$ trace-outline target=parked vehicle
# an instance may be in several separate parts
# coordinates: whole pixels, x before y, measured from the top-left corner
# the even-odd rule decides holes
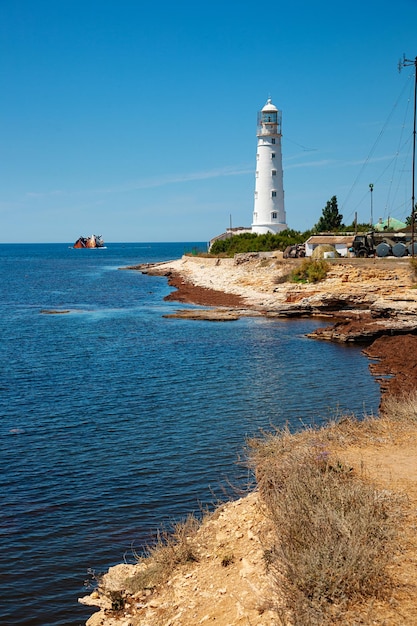
[[[410,233],[384,231],[380,232],[371,231],[365,234],[355,235],[351,250],[356,257],[384,257],[389,256],[402,257],[412,253],[411,238]],[[417,250],[417,246],[415,243],[415,253]]]
[[[286,248],[283,253],[283,258],[302,258],[306,256],[306,251],[305,244],[297,244],[295,245],[291,245]]]

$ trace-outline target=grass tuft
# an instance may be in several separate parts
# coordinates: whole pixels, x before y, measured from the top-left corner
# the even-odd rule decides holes
[[[168,580],[170,576],[177,566],[198,561],[198,557],[193,546],[193,540],[201,523],[195,516],[189,515],[185,521],[174,524],[172,531],[165,530],[158,532],[157,539],[154,545],[147,548],[145,557],[138,559],[142,566],[138,572],[126,582],[129,592],[134,594],[147,589],[152,589]]]
[[[388,395],[384,398],[381,408],[385,417],[391,421],[407,424],[411,422],[417,422],[417,390],[411,393],[402,397],[399,397]]]
[[[221,557],[221,563],[222,567],[227,567],[232,564],[234,563],[235,559],[234,555],[231,553],[227,553],[222,556]]]

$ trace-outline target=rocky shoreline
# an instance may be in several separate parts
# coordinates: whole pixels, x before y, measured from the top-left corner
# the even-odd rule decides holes
[[[382,406],[397,396],[401,398],[417,389],[417,279],[406,261],[385,262],[363,259],[337,261],[330,265],[327,279],[317,284],[293,284],[285,279],[297,260],[285,261],[278,255],[241,255],[234,259],[211,259],[187,257],[172,262],[128,268],[166,278],[174,290],[166,299],[194,305],[174,313],[176,317],[215,321],[233,321],[244,315],[262,315],[270,317],[314,316],[325,319],[328,324],[309,335],[313,339],[362,344],[366,355],[371,359],[370,368],[380,384],[382,393],[381,420],[370,417],[362,432],[359,426],[352,438],[343,435],[339,444],[353,467],[362,468],[365,456],[368,476],[383,489],[405,490],[410,505],[417,506],[415,455],[417,428],[413,423],[400,426],[384,419]],[[129,590],[129,581],[140,575],[144,564],[130,565],[122,564],[110,569],[103,579],[104,587],[79,600],[84,604],[101,609],[87,621],[88,626],[137,626],[146,624],[181,626],[216,622],[221,626],[249,623],[264,626],[276,625],[276,614],[270,608],[271,589],[265,566],[265,542],[270,530],[257,491],[220,507],[196,533],[197,559],[175,571],[167,583],[154,590],[146,589],[140,593]],[[392,601],[380,599],[370,607],[363,607],[363,624],[372,613],[372,623],[400,624],[413,623],[417,616],[415,609],[417,546],[415,542],[415,521],[407,503],[404,507],[407,547],[393,564],[392,572],[396,585]],[[327,446],[337,446],[330,432],[324,435]],[[310,433],[299,433],[309,443]],[[398,621],[399,614],[404,615],[404,621]],[[345,425],[349,432],[349,418]]]
[[[381,335],[417,332],[417,278],[413,274],[409,261],[400,259],[394,261],[383,259],[342,259],[329,261],[329,271],[326,279],[318,283],[305,284],[288,282],[287,275],[298,264],[298,260],[285,260],[278,254],[259,253],[248,255],[238,255],[233,259],[219,259],[195,257],[187,257],[171,262],[142,265],[131,268],[155,276],[164,276],[175,290],[165,299],[205,306],[239,309],[242,315],[250,313],[274,317],[313,316],[332,320],[332,325],[317,332],[315,337],[334,341],[367,343]]]
[[[286,279],[290,270],[300,262],[299,260],[284,260],[281,253],[251,253],[230,259],[187,257],[171,262],[136,267],[139,271],[157,276],[164,276],[175,290],[166,299],[210,308],[179,309],[173,316],[195,320],[232,321],[242,316],[261,315],[268,317],[313,317],[326,320],[327,324],[308,335],[313,339],[363,345],[365,354],[381,361],[377,368],[371,364],[371,370],[378,374],[382,393],[404,393],[417,388],[417,361],[415,346],[417,330],[417,280],[408,259],[338,259],[330,261],[327,279],[315,284],[290,283]],[[396,358],[398,353],[408,356],[402,360]]]

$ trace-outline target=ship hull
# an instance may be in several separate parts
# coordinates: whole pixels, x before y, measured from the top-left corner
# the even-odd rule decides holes
[[[87,248],[91,249],[96,248],[104,248],[104,243],[102,237],[97,235],[93,235],[90,237],[79,237],[72,247],[75,249],[80,249]]]

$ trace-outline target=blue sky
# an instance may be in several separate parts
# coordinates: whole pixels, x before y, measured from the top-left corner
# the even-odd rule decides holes
[[[293,0],[260,3],[253,0],[161,0],[155,3],[136,0],[1,0],[0,9],[0,242],[73,242],[80,235],[101,234],[106,241],[207,241],[230,226],[249,226],[252,220],[256,145],[256,115],[269,96],[283,114],[283,154],[285,205],[289,227],[303,231],[316,223],[327,201],[335,194],[346,223],[351,223],[357,211],[359,221],[370,221],[370,183],[374,183],[373,218],[392,216],[402,219],[410,213],[414,66],[398,72],[397,64],[403,53],[411,60],[417,55],[417,0],[353,0],[349,2]]]

